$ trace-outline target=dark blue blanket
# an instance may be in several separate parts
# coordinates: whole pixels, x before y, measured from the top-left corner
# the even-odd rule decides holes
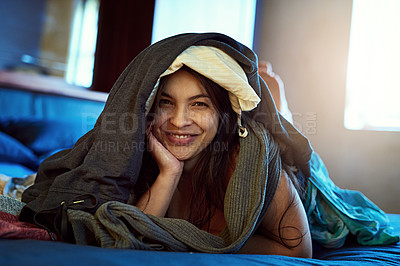
[[[400,244],[388,246],[358,246],[353,244],[351,240],[346,243],[345,247],[335,250],[318,248],[314,249],[314,259],[309,259],[295,258],[273,255],[211,254],[146,251],[111,249],[107,249],[96,247],[74,245],[60,242],[56,242],[32,240],[12,240],[0,239],[0,265],[131,265],[208,265],[311,265],[400,265]],[[400,214],[388,214],[396,233],[400,233]]]

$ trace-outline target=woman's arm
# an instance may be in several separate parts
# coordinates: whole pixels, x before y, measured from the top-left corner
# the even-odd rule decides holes
[[[183,168],[183,163],[175,158],[154,136],[150,131],[147,132],[148,142],[148,148],[156,161],[160,170],[160,172],[157,178],[148,191],[147,191],[140,197],[135,205],[145,213],[160,217],[164,217],[167,211],[176,188],[179,182]]]
[[[282,170],[278,187],[276,193],[258,230],[246,243],[240,251],[240,253],[255,254],[268,254],[283,255],[297,257],[312,257],[312,245],[310,232],[306,214],[300,198],[294,186],[285,171]]]

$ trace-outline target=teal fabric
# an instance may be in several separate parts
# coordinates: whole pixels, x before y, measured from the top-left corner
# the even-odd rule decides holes
[[[305,199],[304,204],[308,217],[313,239],[325,247],[332,248],[339,248],[343,245],[348,234],[350,233],[356,236],[357,242],[362,245],[384,245],[397,243],[400,236],[392,234],[392,230],[387,215],[378,207],[360,192],[341,189],[334,184],[330,178],[327,170],[321,158],[314,152],[311,158],[311,176],[308,182],[307,198]]]

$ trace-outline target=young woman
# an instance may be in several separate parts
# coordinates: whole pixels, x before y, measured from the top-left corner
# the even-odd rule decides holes
[[[154,103],[154,119],[150,124],[147,136],[150,150],[159,168],[159,173],[157,178],[148,190],[141,196],[136,205],[146,213],[160,217],[164,216],[188,220],[194,224],[216,235],[220,234],[226,225],[223,213],[223,202],[228,181],[235,167],[235,161],[239,147],[239,136],[237,132],[237,116],[230,106],[228,92],[217,84],[185,66],[179,70],[161,80],[158,95]],[[311,239],[306,215],[298,193],[286,172],[282,170],[278,188],[271,204],[257,231],[240,251],[245,253],[282,254],[292,256],[311,257],[312,252]]]
[[[307,139],[279,113],[268,88],[258,73],[258,59],[251,50],[227,36],[216,33],[184,34],[171,37],[150,46],[137,56],[119,77],[111,91],[104,109],[93,129],[83,136],[72,149],[62,151],[49,157],[40,165],[34,185],[23,192],[22,201],[26,203],[19,216],[20,220],[35,223],[55,233],[64,241],[108,247],[225,253],[256,253],[308,257],[312,256],[311,237],[328,247],[340,247],[351,230],[362,244],[386,244],[398,242],[398,237],[390,235],[387,218],[381,210],[361,195],[341,191],[330,180],[322,161],[313,151]],[[361,212],[355,201],[365,208]]]

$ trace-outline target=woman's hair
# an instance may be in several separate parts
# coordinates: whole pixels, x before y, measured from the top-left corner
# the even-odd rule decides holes
[[[198,162],[193,170],[191,179],[193,190],[191,194],[189,221],[200,228],[208,229],[211,218],[215,212],[216,208],[223,210],[223,204],[226,188],[230,175],[233,171],[234,167],[233,159],[238,147],[239,141],[237,121],[237,114],[233,111],[229,97],[228,92],[219,85],[195,71],[184,65],[180,70],[186,71],[195,77],[198,82],[204,87],[212,102],[219,116],[219,125],[216,135],[210,144],[200,152]],[[137,187],[143,187],[138,194],[144,193],[150,186],[158,172],[150,173],[151,169],[159,169],[147,151],[143,159],[141,174],[138,183],[144,178],[147,184]],[[159,92],[164,87],[171,75],[161,78],[159,86]],[[154,103],[150,113],[154,113],[155,104]],[[148,116],[150,120],[153,117]]]

